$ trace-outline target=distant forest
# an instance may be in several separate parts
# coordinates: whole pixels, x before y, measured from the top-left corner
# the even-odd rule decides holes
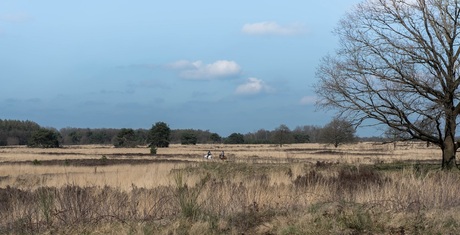
[[[32,121],[10,120],[4,120],[0,119],[0,146],[19,145],[27,145],[34,132],[44,129],[52,130],[57,133],[60,145],[81,145],[98,144],[109,145],[114,143],[119,133],[128,131],[135,134],[133,138],[137,145],[149,145],[149,129],[137,129],[123,128],[119,129],[109,128],[73,128],[69,127],[58,130],[53,128],[45,128]],[[172,129],[170,136],[170,144],[193,144],[216,143],[239,144],[277,144],[281,144],[300,143],[315,143],[322,142],[320,138],[322,127],[314,126],[300,126],[290,130],[286,125],[282,125],[274,130],[269,130],[261,129],[257,131],[244,134],[238,133],[233,133],[226,137],[221,136],[208,130],[184,129]],[[380,141],[380,138],[369,138],[363,139],[358,138],[355,140]]]

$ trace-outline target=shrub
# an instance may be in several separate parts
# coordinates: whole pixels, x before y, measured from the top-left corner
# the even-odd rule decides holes
[[[100,159],[102,165],[106,165],[108,161],[108,159],[104,154]]]
[[[383,174],[372,167],[359,167],[361,168],[354,167],[350,168],[348,167],[344,167],[339,169],[338,174],[330,179],[331,184],[335,189],[335,193],[333,196],[341,200],[354,200],[354,198],[358,193],[368,189],[376,186],[380,188],[385,184],[391,182],[389,178],[384,176]]]
[[[315,185],[322,181],[325,181],[325,179],[322,174],[318,172],[315,170],[310,170],[309,172],[302,176],[301,175],[297,176],[297,177],[293,182],[296,188],[303,187],[307,187],[313,185]]]
[[[152,155],[156,155],[157,154],[157,150],[156,146],[152,145],[150,145],[150,154]]]

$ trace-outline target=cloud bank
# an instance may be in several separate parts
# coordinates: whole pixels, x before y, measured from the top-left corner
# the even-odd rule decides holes
[[[271,22],[265,21],[267,22],[261,22],[255,23],[245,24],[242,29],[242,32],[249,35],[269,35],[290,36],[297,35],[305,33],[306,30],[304,26],[300,24],[294,24],[286,25],[282,26],[275,22]]]
[[[241,67],[237,63],[233,61],[223,60],[219,60],[209,64],[205,64],[201,61],[196,61],[180,60],[169,64],[166,66],[167,68],[179,71],[179,75],[183,78],[187,79],[191,79],[202,80],[229,77],[238,75],[241,71]]]
[[[263,80],[255,78],[247,78],[249,79],[245,83],[240,85],[236,88],[235,93],[239,95],[253,95],[261,93],[267,93],[272,92],[275,90],[266,84]]]

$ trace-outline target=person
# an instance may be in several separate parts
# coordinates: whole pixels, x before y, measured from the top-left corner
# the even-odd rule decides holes
[[[226,159],[224,151],[222,151],[219,156],[220,159]]]
[[[206,159],[211,159],[212,157],[211,151],[208,151],[208,152],[205,156]]]

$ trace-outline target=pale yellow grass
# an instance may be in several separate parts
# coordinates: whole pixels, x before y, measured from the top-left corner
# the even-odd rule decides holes
[[[458,210],[460,189],[458,172],[445,172],[438,170],[422,170],[409,166],[402,170],[377,170],[365,164],[404,161],[440,160],[440,150],[432,146],[427,148],[424,143],[400,143],[395,147],[391,144],[360,143],[353,145],[343,145],[338,148],[317,144],[288,145],[281,147],[274,145],[202,145],[190,146],[172,145],[168,148],[158,149],[158,156],[148,156],[149,148],[116,149],[109,146],[75,146],[58,149],[1,148],[0,156],[5,164],[0,164],[0,189],[9,185],[35,193],[37,199],[43,199],[37,187],[46,186],[61,188],[54,192],[57,196],[65,195],[67,185],[97,187],[81,189],[76,187],[75,191],[90,192],[85,200],[90,201],[81,216],[96,214],[107,215],[107,226],[104,221],[87,224],[76,220],[75,225],[70,224],[69,229],[74,234],[97,230],[100,225],[100,233],[165,234],[179,234],[183,231],[200,234],[219,234],[226,231],[230,234],[298,234],[302,231],[310,231],[314,234],[368,233],[393,234],[393,228],[405,228],[406,234],[432,234],[434,230],[444,234],[459,234],[447,226],[457,227],[460,216]],[[142,165],[72,166],[59,165],[51,166],[20,163],[14,164],[10,161],[53,160],[93,158],[98,159],[105,155],[109,158],[125,158],[134,160],[140,158],[185,160],[178,163],[161,161]],[[18,198],[18,202],[11,202],[16,211],[5,211],[5,215],[11,215],[5,225],[23,219],[22,213],[29,212],[34,219],[31,224],[47,221],[41,213],[46,208],[46,204],[26,204]],[[378,174],[381,184],[371,181],[360,181],[351,177],[341,182],[340,172],[351,170],[350,166],[335,163],[356,164],[352,171],[355,176],[366,178],[358,173],[367,168]],[[202,156],[210,150],[216,157],[221,150],[225,151],[230,161],[205,161]],[[58,196],[50,210],[68,214],[65,198]],[[57,228],[68,223],[57,213],[49,223]],[[197,219],[186,213],[191,203],[192,210],[202,216]],[[86,204],[73,198],[74,192],[69,199],[71,205]],[[435,226],[439,223],[439,228],[421,227],[425,223]],[[146,221],[154,221],[151,227],[143,227]],[[243,231],[239,228],[249,223],[254,223]],[[99,198],[98,208],[94,208],[92,203]],[[296,181],[298,176],[310,181]],[[90,226],[80,231],[77,226]],[[150,190],[137,190],[140,186]],[[164,227],[156,226],[164,223]]]
[[[100,158],[105,155],[117,154],[118,155],[123,156],[123,154],[149,154],[149,148],[114,148],[113,146],[103,145],[83,145],[81,146],[65,146],[62,148],[51,148],[47,149],[39,148],[29,148],[24,146],[8,147],[0,148],[0,162],[11,161],[32,161],[36,159],[39,160],[53,160],[76,159],[85,159]]]
[[[0,164],[0,187],[12,186],[22,188],[36,188],[42,186],[60,187],[69,184],[83,186],[113,186],[127,191],[133,186],[151,188],[163,185],[172,185],[170,170],[182,168],[193,163],[206,161],[202,156],[210,150],[216,158],[211,161],[226,164],[234,162],[265,163],[301,163],[290,165],[292,176],[302,175],[303,169],[302,163],[315,163],[318,161],[340,163],[365,164],[413,160],[440,160],[440,149],[433,147],[428,148],[422,143],[399,143],[396,148],[391,144],[360,143],[349,145],[343,145],[338,148],[321,144],[297,144],[280,146],[276,145],[237,145],[207,144],[191,145],[187,146],[174,144],[167,148],[159,148],[156,156],[148,156],[149,151],[148,147],[128,148],[115,148],[111,146],[92,145],[86,146],[67,146],[57,149],[42,149],[22,147],[12,147],[0,148],[0,162],[44,161],[53,160],[80,159],[99,159],[103,156],[119,159],[157,159],[161,160],[176,159],[189,161],[182,163],[165,163],[165,162],[140,165],[78,166],[67,166],[63,165],[47,166],[24,164]],[[269,185],[281,185],[291,183],[291,179],[286,176],[286,172],[277,171],[268,174]],[[216,159],[221,151],[225,151],[229,161],[224,163]],[[186,177],[186,182],[192,185],[200,178],[196,176]],[[233,180],[242,182],[247,179],[238,176]]]
[[[12,186],[22,189],[33,189],[44,186],[53,187],[61,187],[66,185],[91,186],[110,186],[118,188],[125,191],[132,189],[132,186],[148,188],[154,188],[160,186],[168,186],[174,184],[173,179],[170,174],[171,170],[183,168],[186,163],[153,163],[155,164],[137,165],[122,165],[106,166],[88,167],[66,166],[50,166],[18,165],[0,165],[0,176],[6,178],[0,182],[0,187]],[[190,179],[192,183],[194,179]]]
[[[388,144],[374,143],[363,143],[342,145],[337,148],[330,145],[320,144],[298,144],[284,145],[281,147],[277,145],[206,145],[188,146],[188,148],[178,149],[170,149],[171,152],[177,150],[182,151],[202,153],[209,150],[216,154],[223,150],[227,153],[231,160],[244,162],[253,161],[260,163],[264,162],[269,163],[299,161],[305,162],[330,161],[328,162],[370,164],[378,162],[388,162],[415,160],[423,161],[426,160],[435,160],[440,159],[441,150],[437,146],[426,147],[424,142],[404,143],[397,143],[396,149],[392,143]]]
[[[374,163],[376,160],[386,162],[410,160],[428,160],[439,159],[441,152],[439,148],[435,147],[426,147],[425,143],[419,142],[413,143],[398,143],[396,150],[392,144],[360,143],[356,144],[342,145],[337,148],[329,145],[319,144],[301,144],[283,145],[283,147],[276,145],[235,145],[213,144],[183,145],[173,144],[168,148],[158,148],[157,155],[163,159],[167,159],[185,157],[189,160],[203,161],[203,156],[210,150],[216,159],[221,151],[225,151],[226,155],[230,161],[245,161],[250,160],[260,162],[300,160],[313,162],[320,161],[337,161],[343,163],[353,163],[357,162],[362,163]],[[132,156],[137,154],[136,158],[152,158],[148,155],[150,150],[146,147],[130,148],[117,148],[107,145],[86,145],[82,146],[66,146],[62,148],[51,149],[28,148],[23,146],[17,147],[8,147],[0,148],[0,162],[13,161],[53,160],[76,159],[98,159],[104,156],[116,155],[117,158],[132,158]]]

